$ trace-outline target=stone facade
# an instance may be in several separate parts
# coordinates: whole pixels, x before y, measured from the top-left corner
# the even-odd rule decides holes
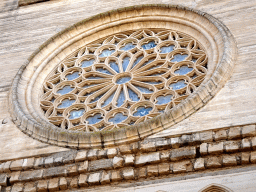
[[[0,135],[0,191],[68,191],[72,190],[81,191],[100,191],[104,190],[117,191],[149,191],[153,190],[160,191],[205,191],[209,190],[230,191],[255,191],[256,136],[255,117],[255,66],[254,62],[255,32],[256,27],[255,14],[256,5],[254,1],[210,1],[206,0],[192,1],[143,1],[139,2],[131,1],[96,1],[79,0],[75,1],[61,0],[48,1],[4,0],[0,3],[1,33],[0,37],[1,41],[0,57],[1,61],[0,81],[0,112],[1,116]],[[196,22],[195,29],[199,22],[205,27],[208,18],[212,23],[203,35],[211,34],[217,46],[216,52],[221,60],[216,59],[217,73],[193,100],[187,100],[172,112],[164,114],[150,121],[116,132],[110,132],[90,135],[88,138],[75,135],[66,135],[61,132],[45,132],[46,124],[37,124],[39,118],[30,122],[29,112],[25,110],[26,104],[24,99],[17,99],[26,94],[21,90],[28,78],[20,78],[23,72],[29,68],[32,73],[38,70],[38,66],[28,65],[33,58],[48,57],[56,47],[60,47],[78,33],[97,25],[101,25],[109,19],[116,22],[132,15],[143,16],[154,15],[164,15],[167,10],[173,10],[167,14],[180,19],[187,16]],[[33,106],[37,97],[35,93],[32,99]],[[211,26],[219,26],[215,32]],[[59,59],[67,56],[59,54]],[[163,23],[155,23],[156,27]],[[223,63],[222,68],[217,63]],[[84,23],[88,28],[83,28]]]

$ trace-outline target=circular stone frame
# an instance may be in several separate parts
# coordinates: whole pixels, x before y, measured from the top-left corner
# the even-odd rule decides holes
[[[180,6],[161,4],[157,5],[146,5],[134,6],[115,10],[100,14],[84,20],[57,34],[51,38],[35,51],[20,69],[15,77],[10,91],[9,98],[10,107],[9,111],[14,122],[22,131],[30,136],[43,142],[60,146],[78,148],[95,148],[110,147],[140,140],[148,136],[168,128],[186,118],[195,112],[207,103],[224,85],[227,80],[231,76],[236,58],[237,52],[236,44],[232,35],[228,29],[219,21],[215,18],[205,13]],[[208,72],[205,79],[196,91],[186,98],[183,102],[166,112],[142,123],[137,124],[114,130],[89,133],[59,129],[48,121],[45,117],[39,105],[39,94],[44,81],[53,68],[69,55],[74,53],[81,47],[89,43],[107,36],[129,30],[143,29],[145,28],[169,29],[185,33],[191,36],[201,43],[206,50],[208,57]]]

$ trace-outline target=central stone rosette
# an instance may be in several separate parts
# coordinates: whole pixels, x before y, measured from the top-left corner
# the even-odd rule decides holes
[[[85,131],[87,132],[112,129],[116,127],[122,127],[142,122],[172,108],[194,92],[204,79],[207,72],[207,57],[203,47],[196,40],[185,34],[168,30],[141,30],[139,31],[131,31],[114,35],[85,46],[69,56],[56,67],[48,77],[43,86],[43,95],[41,99],[41,107],[49,121],[55,125],[65,129]]]

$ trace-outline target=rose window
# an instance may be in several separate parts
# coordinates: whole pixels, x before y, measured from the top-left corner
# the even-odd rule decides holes
[[[193,93],[205,78],[207,71],[207,56],[204,49],[200,43],[189,35],[175,31],[167,30],[162,30],[144,29],[146,30],[130,31],[121,33],[110,36],[87,45],[72,54],[62,61],[52,72],[47,78],[42,88],[43,94],[40,101],[41,107],[49,121],[60,128],[71,130],[75,130],[89,132],[118,128],[139,123],[156,116],[161,113],[169,110]]]

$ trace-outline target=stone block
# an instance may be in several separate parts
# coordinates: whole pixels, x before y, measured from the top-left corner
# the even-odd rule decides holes
[[[248,138],[244,138],[243,140],[242,138],[241,147],[242,152],[243,151],[247,151],[251,150],[251,143],[249,139]]]
[[[200,158],[196,159],[196,160],[194,164],[194,168],[196,171],[199,170],[204,170],[205,168],[205,159],[203,158]]]
[[[87,158],[89,159],[87,160],[96,160],[98,155],[97,152],[98,154],[98,149],[93,149],[89,150]]]
[[[162,162],[168,161],[170,158],[170,151],[168,150],[164,150],[166,151],[161,151],[160,154],[160,158]]]
[[[184,173],[192,170],[192,165],[191,161],[187,160],[185,161],[174,163],[173,164],[173,173]]]
[[[216,131],[214,137],[215,141],[224,140],[228,139],[227,138],[227,130],[222,130],[224,129]]]
[[[194,147],[185,147],[183,148],[175,149],[171,150],[171,152],[170,157],[171,161],[177,161],[182,159],[191,158],[195,158],[196,156],[196,148]]]
[[[22,181],[38,180],[42,178],[43,174],[43,170],[33,170],[31,171],[27,171],[21,172],[19,179]]]
[[[124,159],[121,157],[115,156],[113,159],[113,166],[116,170],[116,168],[120,168],[123,167],[124,163]]]
[[[251,143],[253,150],[256,150],[256,137],[252,137],[254,138],[251,138]]]
[[[121,154],[128,154],[132,153],[131,148],[131,147],[128,143],[127,145],[123,145],[119,146],[119,151],[120,149]]]
[[[201,143],[200,134],[201,133],[193,133],[192,136],[192,143],[190,144],[197,145]]]
[[[2,169],[4,173],[6,173],[10,172],[10,169],[11,161],[8,161],[4,163]]]
[[[66,190],[68,187],[67,181],[65,177],[61,177],[59,181],[59,186],[60,190]]]
[[[78,167],[78,172],[81,173],[87,172],[88,168],[88,163],[89,165],[88,161],[83,161],[85,162],[81,162]]]
[[[208,149],[208,144],[206,143],[202,143],[200,146],[200,153],[202,156],[207,155]]]
[[[70,187],[73,188],[78,188],[78,178],[77,177],[73,177],[70,182]]]
[[[210,157],[206,159],[206,167],[209,168],[217,168],[222,167],[221,158],[214,156],[215,157]]]
[[[148,166],[147,167],[147,173],[149,177],[154,176],[158,176],[158,165],[150,165]]]
[[[239,141],[225,141],[224,146],[225,144],[225,151],[229,153],[234,152],[238,152],[239,148],[240,150],[240,145]]]
[[[88,179],[88,183],[91,185],[100,184],[100,173],[93,173],[89,175]]]
[[[3,173],[3,168],[5,163],[1,163],[0,166],[0,173]]]
[[[246,125],[248,126],[243,126],[242,129],[242,135],[243,139],[245,137],[254,137],[256,134],[255,125]]]
[[[251,164],[252,163],[256,163],[256,151],[252,151],[254,152],[251,152],[250,159]]]
[[[64,166],[61,166],[57,167],[53,167],[46,169],[43,170],[43,178],[50,178],[54,177],[67,176],[68,172],[67,173],[67,168]]]
[[[111,181],[114,182],[122,180],[122,178],[120,170],[115,170],[111,172]]]
[[[49,180],[48,189],[50,192],[52,191],[55,192],[53,191],[58,191],[59,189],[59,178],[53,178]]]
[[[243,152],[241,155],[241,164],[249,164],[250,162],[250,153],[248,152]]]
[[[167,163],[162,163],[158,165],[158,169],[159,175],[165,175],[170,173],[170,165]]]
[[[190,145],[188,144],[192,143],[192,135],[182,135],[180,138],[181,145],[183,146]]]
[[[126,166],[130,166],[134,165],[135,157],[131,154],[126,154],[128,155],[124,155],[124,165]]]
[[[99,150],[98,153],[98,159],[108,158],[107,157],[107,150]]]
[[[67,166],[66,167],[67,171],[67,175],[69,176],[73,176],[78,174],[78,166],[76,164],[72,164]]]
[[[54,158],[54,164],[55,166],[59,166],[59,165],[63,164],[63,157],[56,157],[58,158]]]
[[[169,139],[169,143],[170,143],[172,148],[179,148],[181,144],[180,141],[179,137],[174,137],[176,138],[171,138]]]
[[[40,180],[39,182],[38,180],[37,188],[38,192],[47,192],[48,190],[48,181],[46,180]]]
[[[37,190],[34,182],[30,182],[32,183],[26,183],[24,188],[24,192],[36,192]]]
[[[169,144],[167,139],[161,138],[161,139],[156,141],[155,144],[156,148],[160,150],[165,149],[171,148],[171,145]]]
[[[123,178],[127,180],[131,180],[134,179],[134,175],[135,177],[134,173],[134,169],[132,168],[126,168],[122,171],[123,173]]]
[[[7,175],[5,173],[1,173],[3,174],[0,174],[0,186],[7,186]]]
[[[156,163],[160,162],[160,153],[158,152],[155,152],[146,154],[141,154],[137,156],[136,157],[135,164],[136,166],[140,166],[144,165],[148,163]]]
[[[87,151],[78,151],[75,159],[75,162],[78,162],[83,161],[87,159]]]
[[[232,127],[234,128],[230,128],[228,132],[228,140],[236,139],[241,138],[241,128],[239,127]]]
[[[44,163],[45,167],[52,167],[54,163],[53,158],[54,157],[47,157],[49,158],[45,158],[45,162]]]
[[[15,183],[12,188],[11,192],[22,192],[24,187],[24,184],[22,183]]]
[[[10,176],[9,174],[10,178],[11,179],[9,179],[11,184],[15,183],[19,181],[19,177],[21,172],[19,171],[15,171],[17,172],[11,172]]]
[[[233,166],[237,165],[237,163],[236,156],[234,155],[224,155],[223,158],[223,166]]]
[[[107,155],[109,159],[112,158],[114,158],[117,154],[118,153],[116,148],[111,148],[107,150]]]
[[[93,171],[102,170],[100,169],[104,170],[113,168],[113,160],[111,159],[102,159],[100,160],[91,161],[89,162],[89,166],[88,170],[91,171]]]
[[[211,131],[203,131],[205,132],[201,132],[200,135],[201,142],[212,142],[213,140],[213,132]]]
[[[34,160],[36,161],[35,162],[34,167],[38,169],[39,168],[45,167],[44,166],[44,158],[38,158]]]
[[[103,171],[101,175],[100,183],[102,184],[106,184],[110,183],[110,174],[108,172],[104,171]]]
[[[156,151],[156,146],[154,141],[144,141],[140,143],[140,150],[143,152],[152,152]]]
[[[88,178],[89,177],[85,174],[80,174],[79,178],[78,179],[78,183],[79,187],[83,187],[88,186],[87,180]]]
[[[17,171],[22,170],[23,160],[24,159],[20,159],[18,160],[12,161],[10,165],[10,170],[13,171]]]
[[[22,166],[23,171],[24,170],[27,170],[33,168],[34,166],[35,158],[27,158],[29,159],[24,159]]]
[[[224,145],[223,142],[218,142],[220,143],[216,143],[208,144],[208,153],[211,154],[219,154],[223,153],[224,149]]]
[[[144,167],[140,168],[139,167],[138,173],[138,177],[141,178],[146,178],[147,176],[147,169]]]

